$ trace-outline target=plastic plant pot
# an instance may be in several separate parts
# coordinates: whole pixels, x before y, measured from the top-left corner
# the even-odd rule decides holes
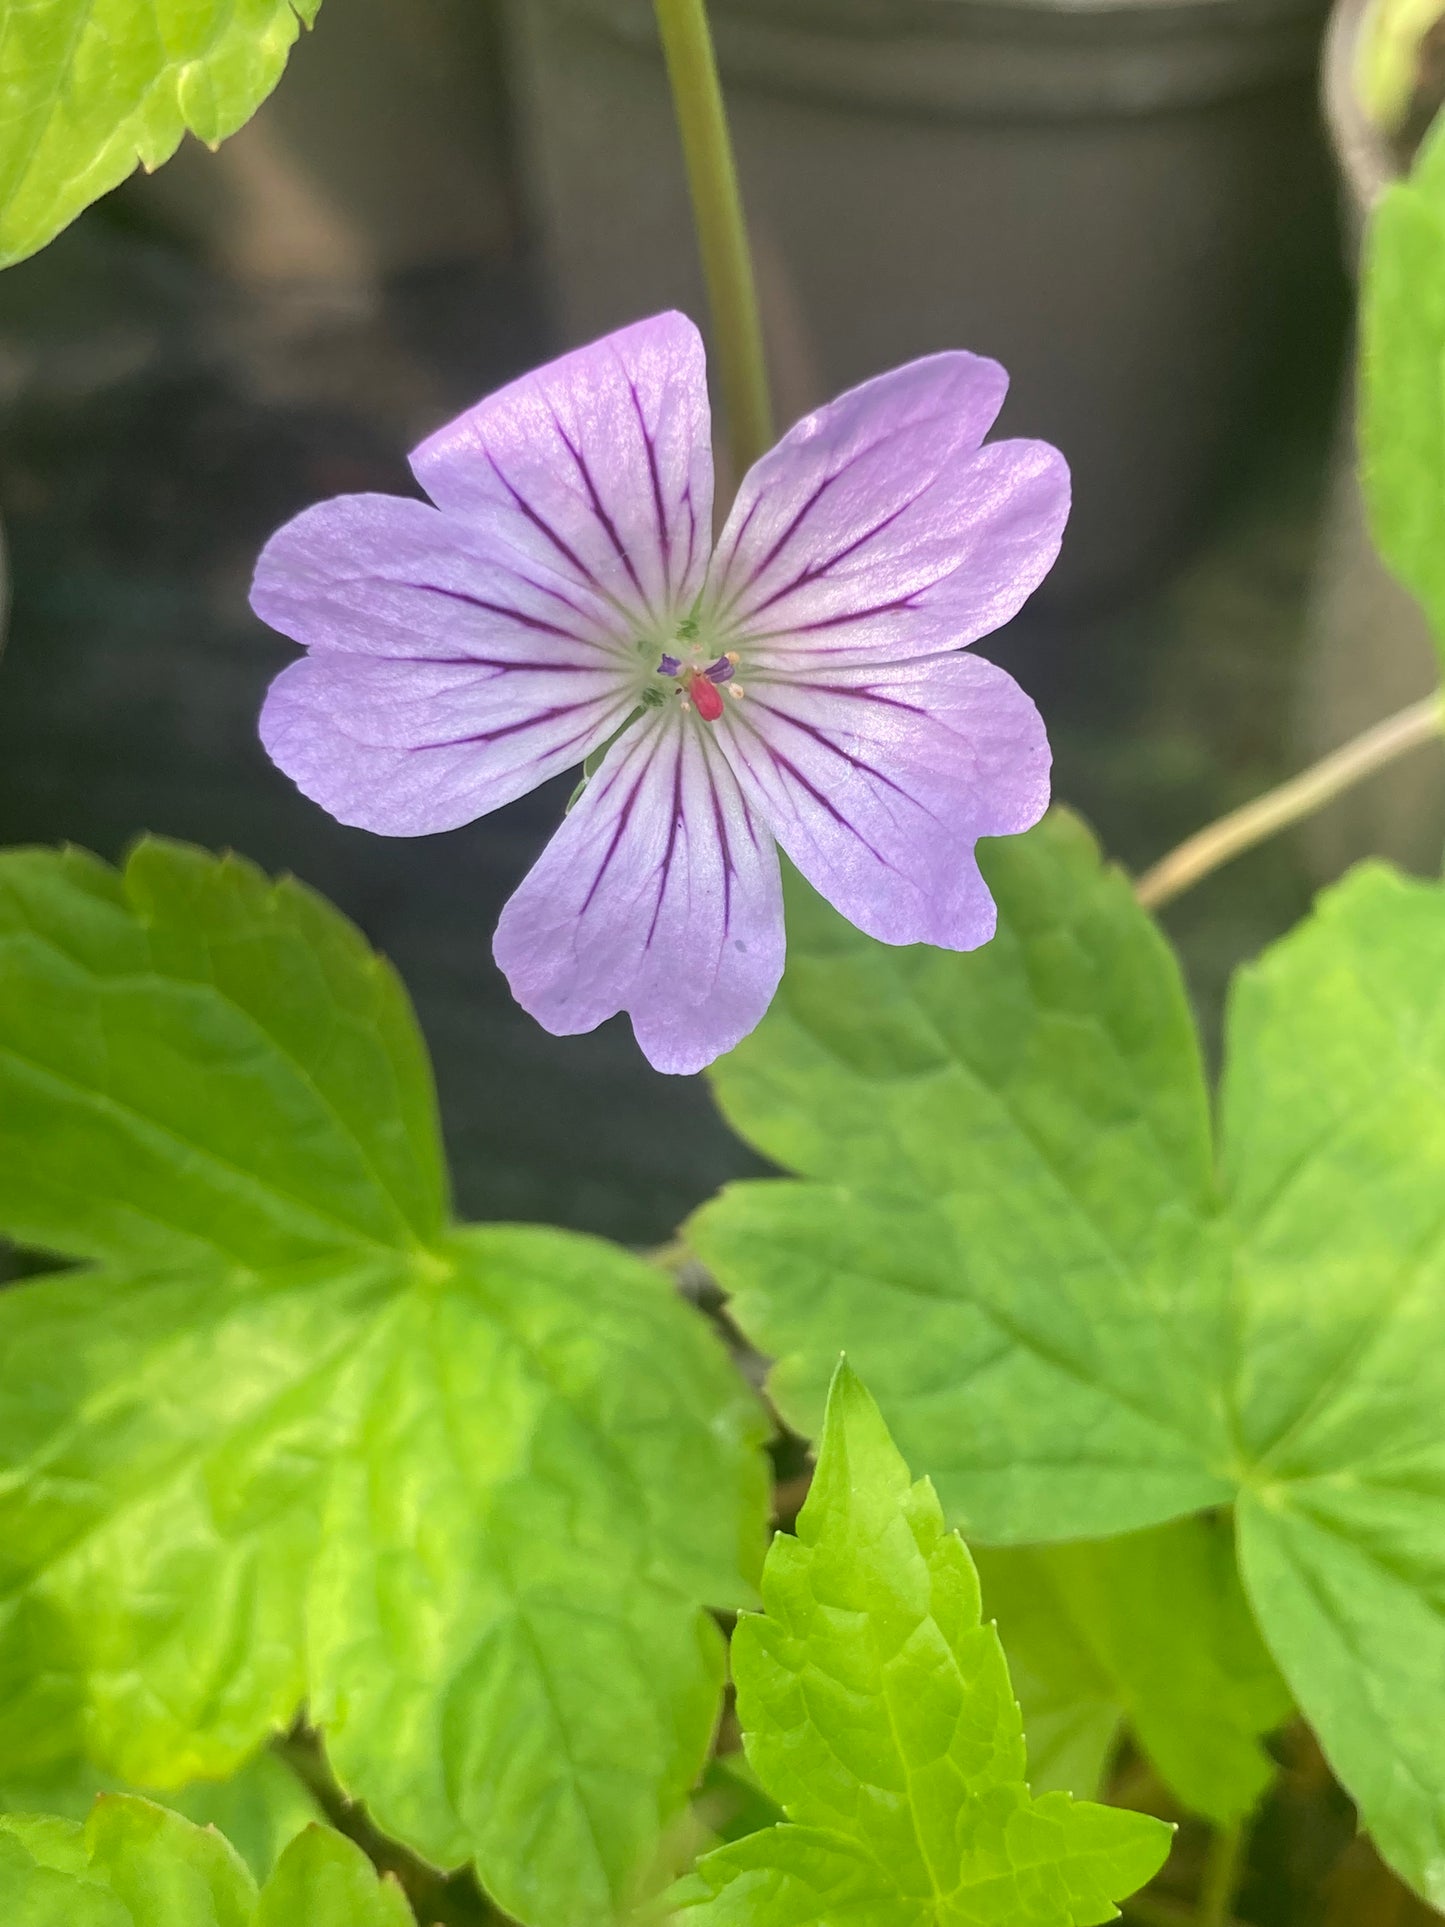
[[[780,414],[791,419],[833,392],[911,356],[960,345],[997,355],[1013,373],[1007,430],[1045,435],[1068,452],[1077,480],[1075,520],[1047,593],[1075,604],[1119,599],[1186,545],[1251,416],[1297,292],[1332,256],[1328,181],[1313,92],[1321,13],[1315,0],[712,0],[712,16],[755,239]],[[703,312],[674,129],[648,0],[512,0],[524,154],[564,337],[576,342],[667,304]]]

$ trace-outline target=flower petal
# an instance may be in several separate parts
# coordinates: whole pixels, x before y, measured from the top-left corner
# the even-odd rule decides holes
[[[337,497],[305,510],[272,536],[257,562],[250,598],[253,609],[271,627],[309,648],[404,658],[587,664],[600,654],[615,662],[632,660],[633,634],[610,603],[483,533],[417,500],[375,494]]]
[[[322,651],[288,667],[273,682],[262,709],[259,735],[271,759],[311,798],[342,823],[390,836],[430,835],[469,823],[582,762],[624,722],[633,702],[612,683],[584,676],[352,657]]]
[[[538,566],[517,563],[424,503],[382,496],[340,498],[305,512],[272,538],[258,564],[251,602],[261,617],[314,652],[275,680],[262,711],[261,738],[270,756],[308,795],[344,823],[391,835],[423,835],[469,822],[580,762],[622,723],[633,705],[637,677],[630,645],[611,629],[612,611],[562,587]]]
[[[1069,506],[1069,471],[1060,453],[1045,443],[1019,440],[980,445],[1003,400],[1008,377],[994,361],[960,352],[931,356],[869,381],[805,418],[748,472],[719,543],[705,607],[719,641],[745,640],[748,665],[833,664],[930,654],[966,645],[1008,621],[1042,579],[1057,555]]]
[[[413,470],[437,506],[503,538],[522,555],[559,571],[577,589],[608,598],[655,635],[690,605],[702,582],[710,550],[713,483],[704,349],[696,328],[682,314],[668,313],[631,326],[530,373],[486,400],[429,438],[412,455]]]
[[[773,842],[747,804],[708,726],[673,706],[650,714],[625,734],[501,914],[493,950],[518,1002],[555,1035],[575,1035],[626,1009],[644,1054],[662,1072],[698,1071],[754,1028],[768,1007],[781,976],[784,948],[779,870]]]
[[[955,654],[876,669],[848,667],[811,683],[777,678],[750,681],[747,700],[729,709],[717,733],[748,797],[800,872],[857,927],[884,942],[969,950],[989,940],[995,929],[995,907],[977,868],[974,846],[979,837],[1020,832],[1036,822],[1048,804],[1050,755],[1042,721],[1031,701],[1006,672],[977,657]]]

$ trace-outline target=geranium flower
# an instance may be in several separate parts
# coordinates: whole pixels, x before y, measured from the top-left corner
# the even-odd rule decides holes
[[[500,917],[493,951],[519,1002],[552,1033],[577,1034],[626,1009],[644,1053],[660,1071],[693,1072],[729,1048],[761,1020],[782,975],[784,934],[777,846],[849,920],[882,942],[973,949],[993,935],[996,911],[974,861],[975,840],[1027,829],[1047,806],[1049,749],[1036,708],[1004,671],[960,650],[1012,617],[1054,562],[1069,504],[1068,470],[1057,451],[1038,441],[985,442],[1008,380],[996,362],[961,352],[932,355],[865,383],[801,421],[747,473],[715,548],[709,412],[702,341],[686,317],[668,313],[620,331],[518,380],[424,441],[411,463],[432,504],[380,495],[345,496],[306,510],[271,539],[258,563],[251,602],[264,621],[308,648],[270,687],[261,738],[279,768],[342,823],[408,837],[460,827],[586,760],[595,771]]]

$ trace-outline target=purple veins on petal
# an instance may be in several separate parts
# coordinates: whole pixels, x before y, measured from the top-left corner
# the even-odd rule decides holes
[[[534,557],[593,594],[613,598],[624,610],[657,615],[696,596],[708,559],[694,532],[710,527],[713,489],[709,412],[702,341],[691,321],[676,313],[635,324],[534,371],[488,398],[422,443],[411,460],[416,477],[440,509],[504,539],[522,556]]]
[[[699,1070],[757,1026],[774,994],[784,961],[781,892],[776,851],[711,734],[668,711],[654,711],[624,735],[502,913],[493,950],[519,1002],[557,1035],[587,1031],[619,1010],[628,1010],[642,1051],[660,1071]]]
[[[957,654],[885,667],[836,670],[819,686],[776,680],[751,684],[750,700],[728,713],[728,738],[746,790],[788,856],[811,884],[857,926],[883,942],[972,949],[993,936],[995,912],[974,860],[978,837],[1016,833],[1033,825],[1048,805],[1049,750],[1043,724],[1032,702],[1004,671],[970,654]]]
[[[553,1032],[572,1035],[626,1010],[648,1059],[666,1071],[698,1070],[755,1027],[779,982],[784,951],[777,845],[841,912],[880,941],[972,948],[993,934],[994,908],[973,856],[978,837],[1024,830],[1047,805],[1049,748],[1035,707],[1005,673],[960,651],[1012,616],[1056,556],[1069,503],[1068,471],[1056,450],[1035,441],[984,442],[1007,387],[998,364],[963,352],[937,355],[866,382],[800,422],[747,474],[711,561],[712,470],[702,342],[684,316],[660,315],[561,358],[491,396],[422,443],[412,465],[431,502],[353,495],[309,509],[275,535],[258,561],[252,601],[260,616],[307,650],[270,688],[260,730],[274,761],[340,821],[402,837],[460,826],[580,763],[584,774],[557,834],[502,912],[494,951],[520,1003]]]
[[[1070,500],[1067,466],[1049,445],[1025,440],[980,444],[1003,399],[1007,379],[999,365],[978,356],[949,352],[912,363],[856,388],[798,423],[746,476],[719,542],[706,597],[709,609],[747,649],[748,664],[784,669],[806,656],[817,659],[816,632],[829,629],[828,653],[834,661],[896,660],[958,648],[990,632],[1016,613],[1056,559]]]

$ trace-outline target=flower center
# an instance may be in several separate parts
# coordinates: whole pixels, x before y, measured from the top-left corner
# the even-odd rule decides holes
[[[695,708],[702,721],[716,722],[724,713],[723,688],[735,697],[741,697],[744,691],[733,681],[739,658],[735,650],[716,655],[710,662],[703,659],[709,654],[695,621],[690,618],[679,625],[671,649],[660,652],[652,679],[642,692],[644,706],[658,706],[672,694],[686,707]]]
[[[679,686],[677,693],[684,703],[692,702],[703,721],[714,722],[720,718],[724,709],[722,687],[732,681],[737,660],[735,651],[720,656],[705,667],[690,663],[670,654],[663,654],[658,666],[659,674],[676,680]]]

